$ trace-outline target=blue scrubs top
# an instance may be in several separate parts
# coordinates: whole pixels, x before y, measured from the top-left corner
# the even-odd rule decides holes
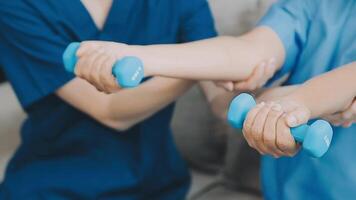
[[[300,84],[313,77],[346,64],[356,61],[356,1],[352,0],[283,0],[274,4],[259,25],[269,27],[275,31],[283,43],[286,51],[286,61],[276,78],[286,73],[292,73],[285,85]],[[284,158],[276,159],[267,156],[263,157],[262,168],[262,174],[263,188],[266,199],[281,200],[320,199],[324,200],[333,199],[354,199],[356,195],[356,125],[349,128],[334,128],[334,136],[329,151],[321,158],[312,158],[302,151],[292,158]]]
[[[121,132],[105,127],[90,117],[71,106],[53,93],[74,77],[65,72],[61,60],[62,53],[69,42],[89,40],[105,40],[136,44],[176,43],[208,38],[216,35],[210,10],[206,0],[114,0],[112,7],[103,30],[98,30],[87,11],[79,0],[44,0],[40,1],[26,0],[12,0],[0,2],[0,62],[20,101],[28,116],[21,129],[22,143],[7,167],[5,179],[0,188],[0,199],[133,199],[183,199],[189,186],[190,178],[185,164],[178,153],[171,134],[170,123],[174,105],[169,105],[151,117],[127,131]]]

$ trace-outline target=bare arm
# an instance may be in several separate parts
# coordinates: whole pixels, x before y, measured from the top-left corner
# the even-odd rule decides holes
[[[347,108],[353,101],[356,95],[356,62],[353,62],[337,69],[312,79],[308,81],[286,97],[288,99],[294,100],[303,103],[306,107],[310,109],[311,114],[311,118],[313,118],[330,114],[341,111]]]
[[[264,27],[259,27],[240,37],[230,37],[226,36],[194,42],[174,45],[128,46],[133,49],[131,51],[144,61],[145,73],[148,76],[155,75],[179,78],[199,80],[243,80],[248,78],[256,66],[264,60],[267,60],[273,57],[276,58],[276,64],[279,69],[284,61],[285,52],[283,45],[276,34],[271,29]]]
[[[291,85],[289,86],[281,86],[267,89],[263,91],[262,92],[258,97],[257,100],[258,103],[262,102],[271,101],[277,100],[294,92],[300,85]]]
[[[116,93],[109,95],[99,92],[91,85],[82,79],[77,78],[65,85],[57,91],[57,95],[68,103],[92,117],[103,124],[109,127],[120,130],[125,130],[149,117],[175,100],[189,89],[194,83],[190,81],[157,77],[144,83],[135,89],[126,90],[122,90]]]
[[[283,45],[276,33],[269,28],[265,27],[259,27],[240,37],[231,37],[225,36],[188,43],[182,44],[141,46],[135,45],[132,46],[119,43],[110,42],[92,41],[82,42],[77,54],[79,58],[75,68],[76,75],[90,82],[97,88],[104,91],[109,92],[115,90],[105,88],[119,88],[111,73],[113,65],[117,60],[125,56],[137,56],[143,61],[145,76],[161,76],[195,80],[241,81],[249,78],[258,64],[274,57],[275,65],[274,71],[280,68],[284,62],[285,52]],[[269,78],[272,75],[268,74]]]
[[[211,109],[215,116],[221,119],[225,120],[226,118],[228,107],[232,99],[238,93],[234,92],[229,92],[221,88],[216,86],[213,82],[205,81],[201,81],[199,84],[209,104]]]

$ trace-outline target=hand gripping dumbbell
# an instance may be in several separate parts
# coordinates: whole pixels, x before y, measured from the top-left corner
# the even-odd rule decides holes
[[[304,150],[312,156],[315,157],[320,157],[324,155],[327,151],[330,145],[333,135],[333,131],[331,125],[327,122],[323,120],[318,120],[310,125],[305,124],[291,129],[291,133],[296,141],[302,143],[303,150]],[[254,99],[250,94],[242,93],[233,99],[229,107],[228,114],[228,120],[231,125],[235,128],[242,129],[244,121],[248,113],[252,108],[256,106],[256,103]]]
[[[115,76],[118,83],[122,88],[130,88],[138,86],[144,77],[143,65],[140,59],[136,57],[131,56],[127,56],[117,61],[114,65],[112,69],[112,74]],[[73,42],[67,47],[63,54],[63,62],[66,70],[73,73],[74,71],[77,60],[76,53],[81,44],[77,42]]]

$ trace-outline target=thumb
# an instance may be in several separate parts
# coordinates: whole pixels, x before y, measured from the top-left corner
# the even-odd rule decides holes
[[[307,123],[310,118],[311,114],[309,110],[305,108],[301,107],[297,107],[297,108],[287,113],[285,118],[286,122],[286,124],[290,127],[294,127]]]

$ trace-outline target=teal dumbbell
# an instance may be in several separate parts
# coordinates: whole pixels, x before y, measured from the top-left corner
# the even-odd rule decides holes
[[[144,72],[143,65],[140,59],[136,57],[131,56],[127,56],[117,61],[114,65],[112,70],[112,74],[116,77],[118,84],[123,88],[130,88],[138,86],[144,77]],[[77,60],[76,53],[79,47],[80,47],[80,43],[74,42],[67,47],[63,54],[63,61],[66,71],[73,73],[74,71]]]
[[[333,135],[333,131],[331,125],[327,122],[323,120],[318,120],[310,125],[305,124],[291,129],[291,133],[296,141],[302,143],[303,150],[304,150],[314,157],[321,157],[326,153],[329,148]],[[244,121],[248,113],[252,108],[256,106],[256,103],[254,99],[250,94],[242,93],[233,99],[230,105],[228,112],[228,122],[235,128],[242,129]]]

